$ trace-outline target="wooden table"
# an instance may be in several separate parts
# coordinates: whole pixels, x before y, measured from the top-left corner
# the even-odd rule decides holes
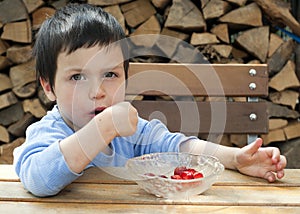
[[[96,168],[88,169],[82,177],[64,189],[61,193],[56,196],[44,198],[35,197],[25,190],[13,170],[12,165],[0,165],[0,213],[20,213],[24,214],[29,213],[85,213],[152,213],[208,213],[206,212],[216,213],[300,213],[300,169],[287,169],[285,178],[281,180],[271,184],[261,179],[245,176],[233,171],[227,170],[223,173],[217,183],[204,193],[186,200],[174,201],[158,198],[145,192],[134,183],[126,180],[114,177]]]

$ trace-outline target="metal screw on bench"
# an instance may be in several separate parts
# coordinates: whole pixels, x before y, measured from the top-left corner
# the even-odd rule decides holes
[[[253,121],[257,120],[257,115],[255,113],[251,113],[249,116],[250,120]]]
[[[254,83],[250,83],[249,86],[250,89],[252,90],[256,89],[256,84]]]
[[[255,69],[250,69],[249,72],[250,76],[255,76],[256,74],[257,73]]]

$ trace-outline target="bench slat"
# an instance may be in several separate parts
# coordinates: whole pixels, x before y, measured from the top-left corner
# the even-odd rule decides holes
[[[17,182],[0,182],[0,188],[2,192],[0,197],[0,201],[37,202],[60,203],[74,203],[103,204],[164,204],[169,203],[165,199],[158,199],[154,200],[155,195],[145,194],[137,185],[133,184],[126,185],[122,184],[118,185],[114,184],[95,184],[73,183],[68,186],[59,194],[54,197],[40,198],[34,196],[24,190],[22,184]],[[286,187],[284,188],[271,186],[267,187],[255,186],[218,186],[214,185],[202,195],[189,198],[188,202],[182,201],[176,203],[199,205],[221,205],[232,206],[239,205],[248,206],[252,205],[269,206],[299,206],[300,187]],[[264,194],[260,196],[260,194],[263,190]],[[284,196],[279,199],[278,196]],[[171,203],[175,203],[172,201],[168,201]]]
[[[263,64],[256,64],[254,65],[248,64],[194,64],[158,63],[130,63],[128,85],[126,90],[126,94],[131,95],[162,95],[164,94],[174,96],[228,96],[267,96],[268,92],[268,78],[267,65]],[[250,69],[256,69],[256,75],[252,76],[249,73]],[[253,91],[249,87],[250,83],[256,83],[256,87]]]
[[[265,213],[300,213],[300,207],[292,207],[280,206],[272,207],[267,205],[265,206],[257,206],[253,205],[249,206],[228,206],[206,205],[197,206],[193,205],[176,206],[176,209],[173,204],[169,205],[163,205],[163,210],[161,204],[157,205],[147,204],[140,204],[136,205],[128,204],[107,204],[99,203],[95,204],[83,203],[63,203],[63,205],[58,208],[56,203],[32,202],[12,202],[0,201],[0,213],[16,213],[41,213],[45,214],[62,213],[79,213],[92,214],[101,212],[102,213],[121,213],[125,214],[140,213],[147,213],[151,214],[156,213],[174,213],[175,209],[177,213],[220,213],[220,209],[222,213],[261,213],[262,211]]]
[[[179,131],[186,134],[209,133],[229,133],[233,134],[250,133],[248,134],[264,133],[268,133],[268,116],[266,110],[267,107],[265,102],[252,103],[248,102],[204,102],[182,101],[177,102],[173,101],[151,101],[141,100],[143,101],[133,100],[132,105],[136,107],[141,117],[145,119],[159,119],[164,122],[171,131],[175,132]],[[254,112],[257,116],[257,120],[250,120],[249,115]],[[224,128],[224,122],[226,125]]]

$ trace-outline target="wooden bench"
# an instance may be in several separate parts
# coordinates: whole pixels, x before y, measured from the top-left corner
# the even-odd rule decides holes
[[[139,114],[142,118],[149,119],[157,118],[163,121],[171,131],[175,132],[179,131],[189,135],[208,134],[247,134],[248,138],[248,143],[252,142],[259,134],[264,134],[268,133],[268,118],[266,102],[258,98],[268,96],[268,76],[267,65],[263,64],[187,64],[165,63],[131,63],[129,69],[128,83],[126,92],[127,98],[138,110]],[[140,94],[145,98],[138,99]],[[157,99],[157,97],[162,97],[162,99]]]
[[[105,168],[100,169],[95,167],[90,168],[85,171],[84,175],[65,188],[62,192],[55,196],[42,198],[33,196],[24,189],[13,169],[12,165],[0,165],[0,213],[62,213],[66,214],[83,213],[88,214],[103,213],[174,213],[174,210],[179,213],[300,213],[300,169],[286,169],[284,178],[277,182],[269,183],[265,180],[244,175],[235,171],[227,170],[219,177],[217,181],[208,191],[201,195],[188,199],[184,198],[176,200],[176,202],[155,197],[142,190],[132,181],[124,180],[124,178],[116,177],[108,173],[117,169],[109,170]]]

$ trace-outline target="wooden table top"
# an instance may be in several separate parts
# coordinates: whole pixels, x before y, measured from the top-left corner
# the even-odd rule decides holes
[[[229,170],[225,170],[217,182],[208,190],[202,194],[192,197],[187,200],[178,200],[174,201],[157,197],[147,193],[141,189],[133,182],[115,177],[97,168],[88,169],[83,176],[68,186],[60,193],[54,197],[40,198],[36,197],[27,192],[23,187],[15,173],[11,165],[0,165],[0,213],[46,213],[110,213],[200,213],[204,212],[219,213],[252,213],[256,212],[261,213],[300,213],[300,169],[287,169],[285,177],[281,180],[271,184],[264,180],[243,175],[234,171]]]

